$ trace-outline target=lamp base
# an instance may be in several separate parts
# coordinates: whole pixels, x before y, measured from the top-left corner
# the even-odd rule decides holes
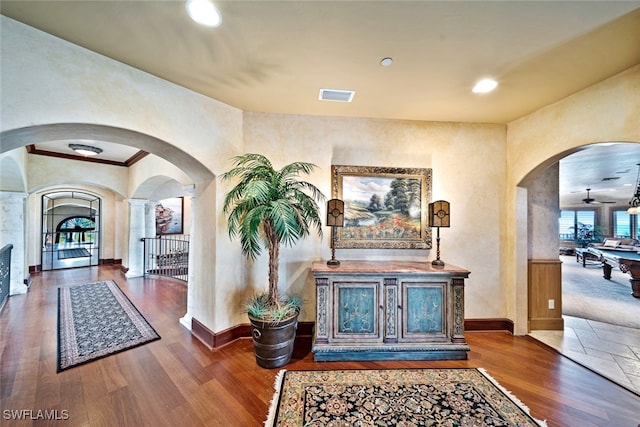
[[[445,265],[445,264],[442,260],[438,259],[432,261],[432,265],[438,267],[444,267]]]
[[[340,261],[336,260],[337,259],[333,259],[328,261],[327,260],[327,265],[330,266],[338,266],[340,265]]]

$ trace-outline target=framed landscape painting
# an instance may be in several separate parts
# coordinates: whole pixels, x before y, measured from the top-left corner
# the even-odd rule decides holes
[[[425,168],[399,168],[332,165],[332,197],[345,201],[344,227],[338,228],[335,248],[376,248],[399,249],[431,249],[431,230],[428,226],[427,217],[428,204],[431,198],[431,190],[432,186],[431,169]]]
[[[183,234],[183,197],[177,197],[160,200],[156,205],[155,208],[156,235]]]

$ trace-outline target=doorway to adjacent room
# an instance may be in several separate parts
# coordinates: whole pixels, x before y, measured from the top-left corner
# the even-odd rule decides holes
[[[61,190],[42,195],[41,267],[43,271],[68,268],[96,266],[99,264],[100,230],[100,198],[87,192],[72,190]]]

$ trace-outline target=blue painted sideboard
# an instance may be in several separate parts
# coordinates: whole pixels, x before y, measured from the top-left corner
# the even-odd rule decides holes
[[[328,266],[323,262],[315,262],[312,267],[316,286],[316,321],[313,346],[314,360],[321,361],[374,360],[427,360],[466,359],[469,349],[464,336],[464,280],[471,272],[455,266],[433,267],[430,262],[376,261],[341,261],[340,266]]]

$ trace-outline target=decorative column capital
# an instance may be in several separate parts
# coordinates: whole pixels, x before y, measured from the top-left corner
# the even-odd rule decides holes
[[[195,184],[193,184],[189,185],[183,186],[183,193],[185,197],[195,198],[196,197],[196,193]]]
[[[130,206],[144,206],[150,201],[147,199],[126,199]]]

